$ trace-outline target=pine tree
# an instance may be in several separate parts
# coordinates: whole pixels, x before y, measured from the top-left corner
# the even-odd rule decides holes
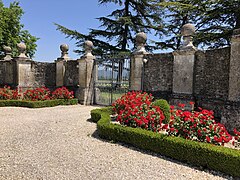
[[[99,4],[103,4],[114,3],[120,7],[115,10],[109,15],[105,17],[101,17],[97,18],[101,24],[100,29],[90,29],[90,33],[86,35],[76,31],[67,28],[56,23],[58,29],[68,37],[77,40],[77,47],[81,47],[82,43],[86,40],[90,40],[94,43],[95,49],[95,54],[115,53],[129,51],[133,47],[134,39],[135,34],[141,31],[148,33],[153,32],[163,33],[163,30],[161,26],[162,22],[160,18],[160,9],[156,5],[156,0],[118,0],[99,0]],[[81,52],[80,50],[75,52]]]
[[[165,29],[168,33],[163,41],[157,43],[161,49],[170,49],[175,50],[179,48],[181,40],[180,34],[180,30],[183,25],[187,23],[191,23],[195,25],[197,33],[194,39],[194,44],[203,48],[216,48],[225,46],[230,44],[230,40],[233,30],[240,27],[240,4],[239,0],[227,0],[229,1],[221,0],[173,0],[167,0],[158,4],[160,7],[165,8],[166,15],[165,18]]]
[[[4,3],[0,0],[0,57],[3,57],[4,53],[3,50],[3,46],[9,46],[12,48],[13,52],[13,56],[14,56],[18,55],[17,44],[21,42],[25,43],[27,47],[27,55],[32,58],[36,50],[37,44],[36,46],[36,41],[39,39],[31,35],[27,30],[23,30],[24,25],[20,23],[20,20],[24,12],[23,11],[18,2],[16,2],[10,3],[10,7],[4,7]]]
[[[99,0],[100,4],[114,3],[120,7],[115,10],[109,15],[105,17],[99,17],[98,19],[102,25],[99,27],[104,29],[90,29],[89,35],[85,35],[76,31],[71,30],[60,25],[56,24],[58,29],[69,37],[78,41],[76,46],[80,47],[85,40],[91,40],[95,47],[94,55],[111,54],[113,53],[118,54],[124,52],[129,52],[134,46],[134,37],[138,32],[142,31],[148,33],[155,31],[159,34],[164,33],[160,31],[163,30],[160,25],[161,23],[160,15],[160,11],[159,7],[155,6],[156,2],[155,0]],[[117,84],[117,88],[121,85],[123,73],[124,58],[119,61],[118,67]],[[80,50],[75,52],[81,52]]]

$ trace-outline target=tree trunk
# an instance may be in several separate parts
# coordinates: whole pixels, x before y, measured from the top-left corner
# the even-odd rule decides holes
[[[121,60],[120,58],[118,65],[118,69],[117,82],[116,87],[121,87],[121,85],[123,78],[123,73],[124,65],[125,61],[123,57]],[[124,27],[123,37],[121,50],[124,51],[126,51],[127,47],[128,34],[129,30],[129,25],[127,24],[125,24]],[[127,17],[129,16],[129,0],[126,0],[124,4],[125,12],[124,16]]]

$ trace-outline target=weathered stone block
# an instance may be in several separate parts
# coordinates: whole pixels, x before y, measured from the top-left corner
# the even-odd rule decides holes
[[[130,90],[134,90],[139,91],[137,90],[142,90],[142,83],[143,67],[143,59],[144,55],[142,54],[138,54],[140,55],[134,55],[131,57],[130,78]]]
[[[145,58],[149,60],[147,62],[144,66],[143,82],[143,86],[145,91],[156,92],[156,91],[167,92],[171,93],[172,92],[173,70],[173,57],[172,53],[165,53],[163,54],[153,54],[145,55],[144,59]]]
[[[234,31],[234,34],[231,40],[231,53],[230,64],[229,83],[229,94],[228,99],[231,101],[240,101],[240,90],[239,92],[240,86],[240,29]]]
[[[193,92],[193,75],[194,65],[195,55],[195,51],[184,51],[180,50],[182,51],[176,51],[173,53],[174,55],[173,77],[173,92],[175,93],[179,93],[192,94]]]
[[[62,86],[64,85],[64,81],[65,69],[65,60],[60,58],[56,61],[56,85],[57,87]]]

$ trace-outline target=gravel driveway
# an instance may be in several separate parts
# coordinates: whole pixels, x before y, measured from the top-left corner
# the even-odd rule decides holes
[[[138,179],[148,180],[163,179],[212,179],[210,180],[231,178],[227,176],[220,176],[221,174],[199,170],[163,157],[119,144],[115,144],[99,139],[96,134],[96,124],[86,120],[90,117],[90,110],[96,108],[91,106],[73,105],[75,106],[62,106],[38,109],[33,109],[14,107],[6,107],[0,108],[0,179],[29,179],[33,180],[38,179],[54,180],[69,179],[83,180],[96,179],[100,180],[104,179],[127,179],[131,180]]]

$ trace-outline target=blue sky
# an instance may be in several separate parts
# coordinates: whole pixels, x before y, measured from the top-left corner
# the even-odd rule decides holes
[[[31,34],[39,38],[37,45],[38,45],[34,60],[38,61],[51,62],[59,57],[61,53],[59,47],[62,44],[67,44],[70,46],[69,55],[72,59],[76,59],[80,57],[72,51],[75,49],[75,40],[66,39],[64,34],[61,34],[61,32],[56,30],[54,23],[60,24],[70,29],[76,30],[82,33],[87,33],[89,28],[98,28],[100,24],[96,18],[102,16],[108,15],[114,8],[114,4],[103,5],[99,5],[97,0],[69,0],[65,1],[61,0],[18,0],[21,6],[25,13],[20,21],[24,24],[24,29],[28,30]],[[15,0],[3,0],[4,6],[9,6],[10,2],[12,2]]]

